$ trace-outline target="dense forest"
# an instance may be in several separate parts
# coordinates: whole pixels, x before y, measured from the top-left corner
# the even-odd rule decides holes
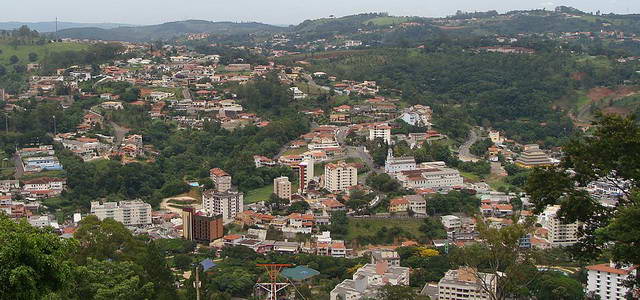
[[[402,99],[410,104],[424,104],[433,107],[436,127],[455,138],[466,135],[464,128],[458,127],[466,120],[470,124],[495,128],[505,132],[509,137],[522,142],[543,142],[549,145],[559,145],[559,140],[572,134],[574,127],[565,112],[554,106],[555,101],[567,96],[576,89],[589,88],[599,85],[616,85],[637,77],[630,66],[613,64],[603,66],[587,60],[578,60],[570,54],[558,50],[542,51],[532,55],[509,55],[479,52],[472,49],[442,48],[421,49],[383,49],[357,53],[329,59],[312,60],[314,70],[335,74],[339,79],[374,80],[386,88],[397,89],[403,92]],[[583,74],[581,81],[573,80],[570,75],[576,72]]]

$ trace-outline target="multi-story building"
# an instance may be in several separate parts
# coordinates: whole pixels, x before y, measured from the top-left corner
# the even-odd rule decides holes
[[[284,176],[276,178],[275,178],[273,183],[274,185],[273,189],[273,193],[279,198],[284,199],[291,200],[291,182],[290,182],[288,177]]]
[[[238,213],[243,212],[243,193],[233,192],[223,192],[215,190],[206,190],[202,196],[202,207],[208,215],[221,215],[224,223],[227,224],[233,222]]]
[[[192,208],[187,208],[182,211],[183,227],[183,238],[204,243],[209,243],[214,241],[223,237],[223,223],[222,216],[208,216],[197,212]]]
[[[539,148],[539,145],[535,144],[525,145],[524,151],[521,154],[516,160],[515,164],[521,167],[528,168],[553,165],[552,161],[546,153]]]
[[[566,224],[561,221],[557,215],[560,208],[560,206],[548,206],[540,217],[543,228],[547,229],[547,240],[551,247],[564,246],[570,246],[574,244],[578,241],[578,231],[580,226],[578,222],[570,223]]]
[[[139,200],[134,200],[132,201],[106,202],[101,205],[99,201],[91,202],[91,214],[96,215],[98,219],[103,220],[107,218],[111,218],[122,223],[126,226],[149,225],[152,223],[151,216],[151,205]]]
[[[393,199],[392,199],[389,204],[389,213],[407,212],[409,207],[409,201],[403,197],[398,197]]]
[[[426,201],[423,196],[417,195],[409,195],[404,197],[409,201],[409,209],[414,213],[420,215],[425,215],[427,214],[426,207]]]
[[[352,279],[345,280],[336,286],[330,293],[330,300],[336,300],[340,299],[347,300],[354,300],[366,298],[369,299],[377,299],[379,288],[385,285],[403,285],[408,286],[410,277],[410,268],[405,267],[391,266],[385,262],[381,262],[376,264],[367,264],[356,271],[353,275]]]
[[[210,177],[214,184],[216,189],[217,190],[221,192],[225,192],[231,189],[231,183],[232,179],[230,175],[226,172],[223,170],[219,168],[214,168],[210,170]]]
[[[434,164],[430,165],[421,164],[426,167],[413,170],[400,172],[395,174],[397,179],[401,183],[403,187],[410,189],[441,188],[450,188],[458,186],[463,186],[464,180],[459,171],[455,169],[437,165]]]
[[[325,189],[331,192],[343,192],[348,191],[349,188],[358,184],[358,180],[357,169],[352,165],[344,162],[340,162],[335,164],[331,163],[325,165],[325,178],[324,185]]]
[[[462,223],[461,218],[458,217],[453,215],[446,215],[441,217],[441,221],[444,227],[448,232],[455,231],[461,228],[462,227]]]
[[[390,144],[391,142],[391,126],[385,123],[381,123],[383,124],[377,124],[373,126],[373,127],[369,129],[369,140],[382,139],[386,144]]]
[[[390,266],[394,266],[399,267],[400,265],[400,258],[399,254],[395,251],[387,249],[376,249],[371,252],[371,263],[373,264],[382,263],[382,262],[386,263]]]
[[[612,262],[608,264],[602,264],[587,266],[588,273],[587,284],[587,292],[599,296],[600,299],[607,299],[618,300],[627,299],[625,295],[629,292],[629,288],[625,285],[625,281],[636,276],[636,271],[635,267],[620,267]]]
[[[399,157],[397,158],[393,156],[393,152],[390,147],[385,163],[385,172],[391,174],[406,171],[416,170],[416,163],[415,158],[411,156],[405,157]]]
[[[456,270],[449,270],[445,275],[438,283],[438,300],[457,300],[480,299],[491,299],[489,291],[491,291],[494,295],[497,287],[497,279],[495,275],[491,274],[478,272],[470,268],[464,268],[462,267]]]
[[[314,161],[312,160],[304,160],[298,165],[299,175],[299,191],[302,195],[307,189],[308,184],[313,180],[314,176]]]

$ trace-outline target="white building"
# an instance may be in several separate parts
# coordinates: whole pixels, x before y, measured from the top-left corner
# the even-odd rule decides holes
[[[149,225],[152,223],[151,216],[151,205],[138,200],[131,201],[109,202],[101,203],[96,201],[91,202],[91,214],[96,215],[98,219],[103,220],[107,218],[111,218],[122,223],[126,226]]]
[[[290,182],[288,177],[284,176],[276,178],[275,178],[273,182],[274,186],[273,189],[274,187],[273,193],[279,198],[284,199],[291,200],[291,182]]]
[[[390,144],[391,142],[391,125],[390,127],[387,123],[383,123],[381,124],[377,124],[371,128],[369,130],[369,140],[374,140],[379,138],[383,140],[386,144]]]
[[[291,87],[290,89],[293,95],[293,99],[296,100],[304,99],[308,96],[297,87]]]
[[[385,172],[390,174],[405,171],[410,171],[416,169],[416,163],[415,158],[411,156],[407,157],[399,157],[397,158],[393,156],[393,152],[390,147],[385,163]]]
[[[577,222],[565,224],[558,218],[557,214],[561,206],[548,206],[539,218],[539,222],[542,226],[544,228],[548,230],[547,239],[551,247],[566,246],[570,246],[574,244],[578,241],[578,235],[579,223]]]
[[[491,291],[495,294],[497,286],[497,280],[496,275],[478,272],[470,268],[462,268],[462,267],[456,270],[449,270],[442,279],[438,283],[438,300],[457,300],[480,299],[491,299],[491,297],[487,290]]]
[[[204,210],[210,215],[221,215],[225,224],[233,222],[238,213],[243,212],[243,193],[227,192],[222,192],[214,190],[206,190],[202,196],[202,205]]]
[[[432,162],[430,163],[423,163],[417,169],[405,171],[401,171],[395,174],[396,178],[400,181],[403,187],[411,189],[438,188],[449,188],[464,185],[464,180],[459,171],[455,169],[446,167],[446,165],[442,162]]]
[[[371,299],[376,299],[379,288],[385,285],[403,285],[408,286],[410,277],[410,268],[403,267],[391,266],[385,262],[374,264],[367,264],[356,271],[353,275],[352,279],[345,280],[339,284],[330,292],[330,300],[354,300],[366,298]]]
[[[460,218],[456,216],[452,215],[446,215],[441,217],[441,221],[443,225],[448,232],[450,231],[454,231],[461,228],[462,224],[462,222]]]
[[[504,138],[502,137],[501,136],[499,131],[492,130],[490,131],[489,132],[489,137],[494,144],[498,145],[503,143],[504,142]]]
[[[352,165],[344,162],[340,162],[335,164],[330,163],[325,166],[325,179],[324,186],[328,191],[333,192],[346,192],[349,188],[358,184],[358,180],[357,169]]]
[[[625,267],[627,268],[617,267],[613,262],[608,264],[600,264],[585,267],[588,271],[587,288],[587,292],[600,296],[600,299],[606,299],[619,300],[626,299],[625,296],[629,290],[623,283],[630,277],[636,277],[636,272],[635,267]]]

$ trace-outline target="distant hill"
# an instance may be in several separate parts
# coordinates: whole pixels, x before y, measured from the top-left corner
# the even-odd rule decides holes
[[[233,35],[236,34],[245,34],[261,32],[278,32],[286,30],[286,28],[254,22],[246,23],[222,22],[214,22],[199,20],[189,20],[187,21],[172,22],[155,25],[128,27],[121,27],[109,29],[105,29],[96,27],[67,29],[58,32],[58,36],[62,38],[70,38],[121,41],[138,42],[145,42],[163,39],[169,39],[190,33],[202,33],[225,34]]]
[[[56,28],[56,22],[0,22],[0,30],[11,30],[16,29],[24,25],[28,26],[30,29],[35,30],[42,33],[55,32]],[[110,29],[125,26],[133,26],[128,24],[108,23],[86,23],[64,22],[58,22],[58,30],[61,30],[75,28],[89,27],[105,29]]]

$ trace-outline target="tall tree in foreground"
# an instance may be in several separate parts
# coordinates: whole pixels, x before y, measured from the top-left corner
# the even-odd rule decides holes
[[[33,227],[25,221],[17,223],[0,213],[0,299],[41,299],[72,287],[72,274],[75,266],[70,259],[78,244],[73,240],[62,239],[54,233]]]
[[[530,291],[536,280],[541,274],[536,267],[536,256],[533,250],[520,247],[522,238],[526,237],[532,230],[532,220],[520,222],[514,217],[514,224],[500,228],[496,228],[485,223],[480,216],[477,228],[482,242],[455,250],[453,254],[453,262],[470,270],[477,281],[482,291],[488,295],[490,300],[499,300],[532,296]]]
[[[632,117],[625,118],[612,115],[600,116],[594,124],[595,128],[593,134],[571,140],[563,149],[565,155],[559,166],[534,170],[528,180],[526,188],[538,212],[542,211],[546,206],[559,204],[562,208],[559,212],[562,220],[568,223],[579,221],[583,223],[580,241],[572,248],[575,255],[581,259],[592,260],[604,254],[617,263],[640,265],[640,198],[638,186],[640,182],[640,127]],[[604,181],[617,188],[621,193],[616,207],[607,207],[588,193],[585,189],[593,181]]]

